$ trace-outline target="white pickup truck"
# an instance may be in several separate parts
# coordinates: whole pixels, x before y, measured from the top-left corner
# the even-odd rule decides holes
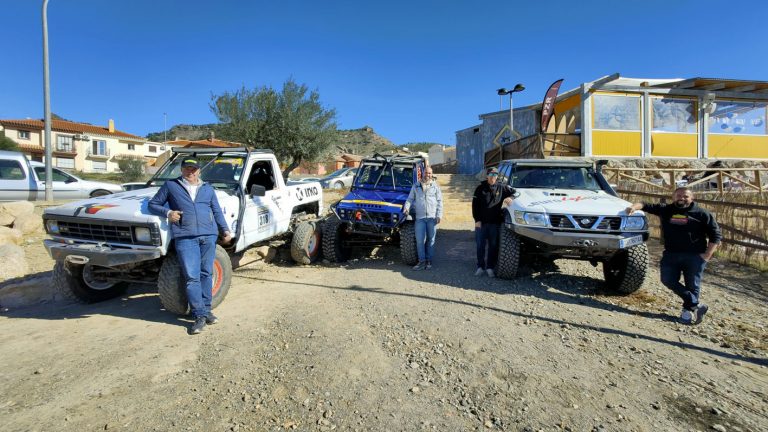
[[[550,260],[561,258],[585,260],[595,265],[602,263],[607,289],[623,294],[628,294],[640,288],[646,278],[648,267],[648,252],[645,242],[648,238],[648,223],[642,211],[629,216],[624,210],[632,204],[619,198],[594,164],[588,161],[547,159],[543,160],[514,160],[502,161],[499,166],[499,182],[515,188],[517,192],[512,205],[505,208],[505,222],[500,235],[497,276],[508,279],[516,276],[521,261]]]
[[[218,306],[227,294],[231,279],[232,267],[229,254],[241,252],[253,245],[292,234],[291,254],[296,262],[307,265],[320,257],[320,229],[315,225],[323,210],[322,189],[319,183],[284,184],[276,157],[268,150],[251,150],[244,148],[178,148],[148,183],[146,188],[78,201],[45,210],[43,216],[45,228],[51,239],[43,242],[56,263],[53,272],[55,287],[66,296],[82,302],[96,302],[120,295],[129,283],[157,284],[160,299],[166,310],[180,314],[187,314],[189,309],[179,265],[172,244],[173,240],[167,219],[148,212],[148,202],[163,183],[179,177],[182,157],[194,156],[201,162],[201,178],[214,187],[225,218],[234,238],[230,243],[217,245],[214,267],[212,307]]]

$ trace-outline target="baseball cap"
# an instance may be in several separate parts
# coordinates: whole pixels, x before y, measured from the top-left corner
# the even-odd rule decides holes
[[[499,172],[497,168],[496,167],[492,167],[487,170],[487,174],[488,176],[493,175],[498,175]]]
[[[182,167],[193,166],[197,168],[201,167],[200,166],[197,160],[198,159],[190,158],[186,158],[182,160],[182,164],[181,165]]]

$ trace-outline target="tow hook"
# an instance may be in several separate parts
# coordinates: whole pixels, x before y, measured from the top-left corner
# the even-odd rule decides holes
[[[73,264],[82,265],[86,264],[89,262],[89,258],[85,256],[75,255],[68,255],[65,259],[65,261]]]
[[[587,239],[581,239],[573,242],[574,245],[588,248],[597,246],[598,244],[596,241]]]

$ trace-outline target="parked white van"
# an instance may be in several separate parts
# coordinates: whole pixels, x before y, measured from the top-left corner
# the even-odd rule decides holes
[[[45,164],[28,160],[23,153],[9,151],[0,151],[0,201],[40,201],[45,200]],[[109,183],[84,180],[54,167],[52,174],[53,198],[57,200],[80,199],[100,196],[123,191],[120,185]]]

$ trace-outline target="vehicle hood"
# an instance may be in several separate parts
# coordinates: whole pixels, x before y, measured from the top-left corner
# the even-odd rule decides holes
[[[553,214],[601,215],[624,215],[626,209],[631,203],[602,191],[563,189],[556,190],[548,189],[532,189],[518,188],[519,195],[514,198],[513,209],[531,212],[539,212]]]
[[[402,207],[408,196],[408,192],[396,191],[383,191],[371,190],[357,189],[352,191],[339,201],[339,205],[346,207],[360,207],[365,205],[374,206],[379,206]]]
[[[67,203],[56,207],[45,209],[44,216],[75,216],[84,218],[118,220],[136,222],[156,222],[160,219],[148,211],[148,202],[155,194],[159,188],[154,187],[123,192]]]

